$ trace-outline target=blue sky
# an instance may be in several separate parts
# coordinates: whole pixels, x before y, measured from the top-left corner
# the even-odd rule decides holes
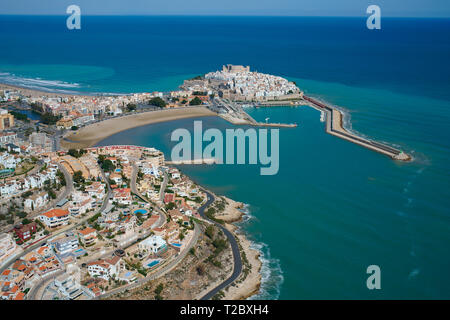
[[[366,8],[371,4],[380,5],[382,16],[411,17],[450,17],[450,0],[316,0],[0,0],[0,14],[19,14],[64,15],[68,5],[75,4],[81,7],[82,14],[91,15],[134,15],[138,14],[145,15],[239,15],[316,16],[366,16]]]

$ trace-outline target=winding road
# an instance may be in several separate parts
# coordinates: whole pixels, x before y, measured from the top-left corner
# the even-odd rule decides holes
[[[223,231],[227,238],[230,243],[232,249],[234,264],[233,271],[232,275],[219,285],[213,289],[203,296],[200,300],[208,300],[215,296],[219,292],[224,289],[232,283],[238,278],[242,271],[242,261],[238,244],[233,234],[221,224],[217,222],[213,221],[206,217],[204,212],[207,207],[213,203],[215,199],[213,195],[207,191],[203,189],[203,190],[207,195],[207,202],[198,209],[198,213],[205,219],[213,223],[217,226]]]

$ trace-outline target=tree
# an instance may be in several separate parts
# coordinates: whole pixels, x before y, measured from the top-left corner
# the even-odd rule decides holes
[[[87,152],[83,149],[78,149],[80,150],[74,149],[69,149],[68,152],[69,155],[74,157],[77,158],[81,157],[82,155],[86,153]]]
[[[166,105],[166,103],[162,98],[158,97],[153,97],[155,98],[150,99],[148,103],[150,105],[156,106],[160,108],[164,108]]]
[[[27,128],[25,131],[25,136],[27,136],[27,137],[31,135],[34,131],[33,128]]]
[[[137,108],[136,104],[130,103],[128,103],[127,106],[127,110],[131,112],[132,111],[136,110]]]
[[[47,112],[41,115],[41,119],[42,123],[46,124],[47,125],[52,125],[56,124],[56,122],[62,117],[60,116],[56,116],[50,113]]]
[[[112,171],[116,168],[115,167],[111,160],[108,159],[106,160],[102,163],[102,169],[105,171]]]
[[[48,193],[49,197],[52,199],[56,199],[56,195],[54,191],[53,190],[49,190]]]
[[[17,212],[16,215],[20,218],[25,218],[27,214],[24,212]]]
[[[75,173],[74,171],[73,177],[73,181],[77,183],[84,183],[85,180],[82,174],[82,171],[76,171]]]
[[[193,106],[194,105],[200,105],[202,104],[202,100],[200,98],[196,97],[190,101],[189,104],[189,105]]]
[[[66,184],[65,176],[64,175],[62,171],[58,169],[56,174],[59,179],[62,186],[65,186]]]
[[[161,293],[163,289],[163,284],[159,284],[155,290],[154,291],[156,295],[155,294],[155,299],[157,300],[161,300],[163,299],[161,295]]]
[[[171,202],[167,204],[166,207],[167,210],[171,210],[175,208],[176,207],[175,203]]]

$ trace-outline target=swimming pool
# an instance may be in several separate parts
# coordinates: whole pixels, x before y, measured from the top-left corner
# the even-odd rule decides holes
[[[183,246],[179,243],[172,243],[170,244],[176,247],[180,247]]]
[[[161,261],[159,260],[155,260],[147,264],[148,269],[149,268],[153,267],[159,263]]]
[[[139,213],[143,215],[144,215],[148,214],[148,210],[144,209],[138,209],[134,211],[134,214],[138,214]]]
[[[122,169],[119,168],[115,169],[115,172],[121,172],[121,170]]]
[[[80,256],[83,255],[86,251],[82,248],[80,248],[74,251],[73,250],[73,254],[76,256]]]

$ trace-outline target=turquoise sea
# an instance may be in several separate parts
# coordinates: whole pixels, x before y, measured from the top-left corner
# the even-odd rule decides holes
[[[308,94],[347,109],[351,117],[351,129],[371,138],[394,145],[412,154],[415,160],[409,163],[395,162],[384,156],[327,134],[318,111],[307,107],[288,107],[247,109],[253,117],[262,121],[267,118],[274,122],[298,122],[298,128],[280,129],[280,170],[276,176],[259,176],[259,165],[225,165],[181,166],[182,170],[196,181],[215,192],[248,204],[249,217],[241,225],[263,255],[263,285],[257,298],[280,299],[450,299],[450,276],[446,273],[450,266],[450,61],[450,21],[437,19],[384,19],[381,31],[367,31],[364,18],[172,17],[86,17],[81,31],[65,30],[65,17],[38,17],[0,16],[0,81],[51,90],[102,92],[131,92],[175,89],[185,78],[218,69],[225,63],[246,64],[259,71],[288,77]],[[170,133],[177,128],[193,128],[193,118],[130,129],[104,140],[101,144],[136,144],[156,147],[170,155],[171,148]],[[381,290],[368,290],[366,268],[373,263],[381,267]],[[235,127],[217,117],[204,117],[202,126],[223,129]]]

